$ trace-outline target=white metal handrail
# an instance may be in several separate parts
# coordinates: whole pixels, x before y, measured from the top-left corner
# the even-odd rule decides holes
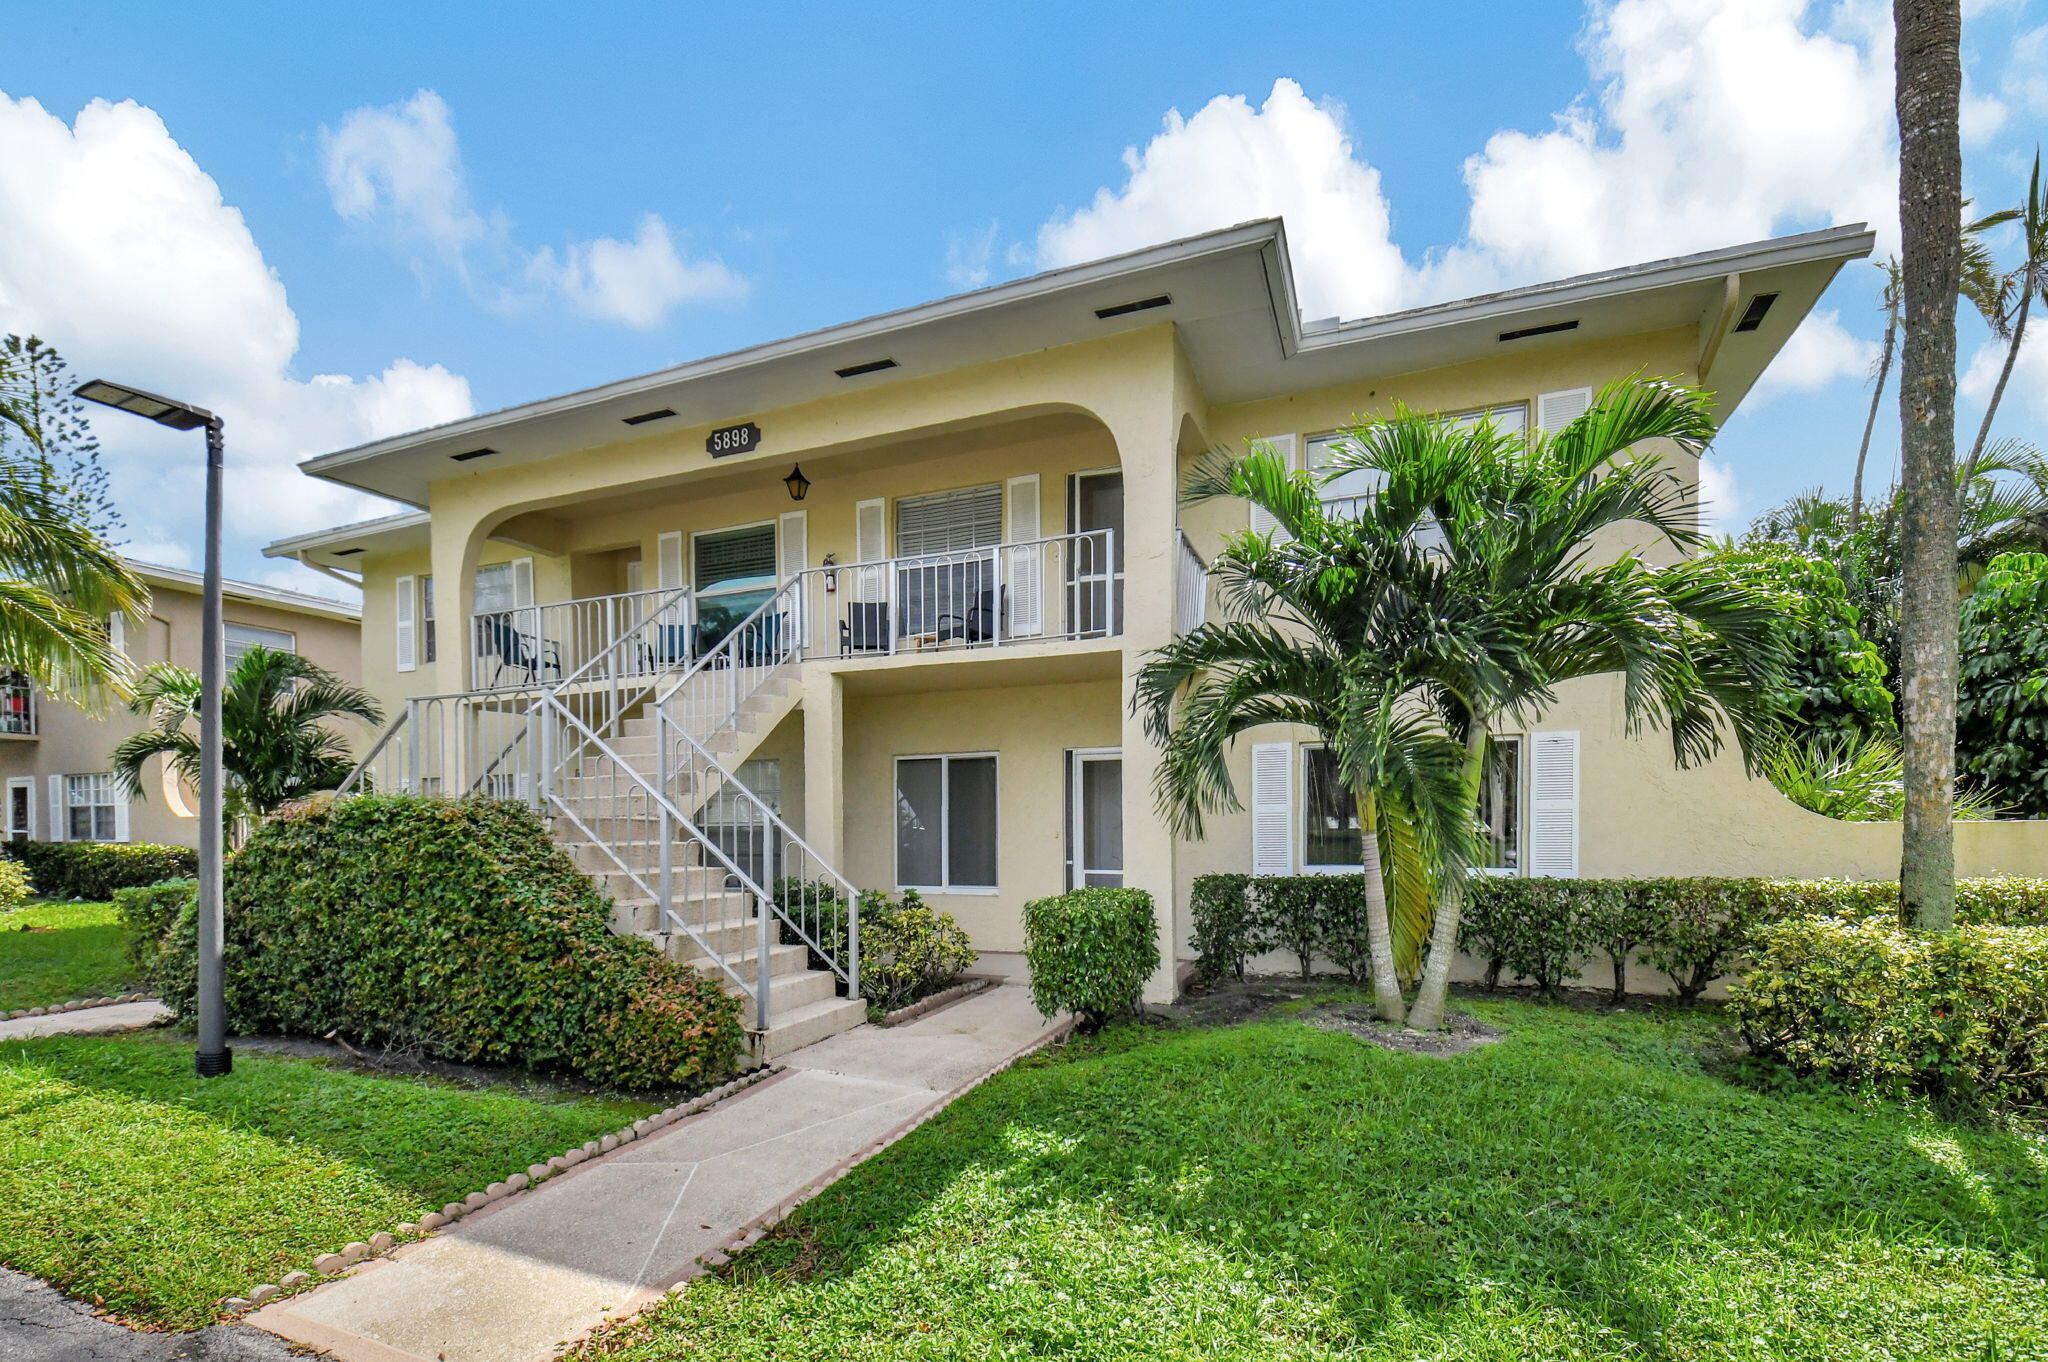
[[[1184,634],[1200,626],[1206,618],[1207,606],[1208,565],[1196,550],[1186,531],[1177,529],[1176,592],[1176,632]]]
[[[693,595],[689,587],[670,587],[473,612],[468,635],[471,683],[476,690],[532,690],[589,679],[601,658],[606,671],[625,677],[663,673],[687,665],[695,651],[696,614]],[[623,652],[612,646],[622,638],[631,642]]]

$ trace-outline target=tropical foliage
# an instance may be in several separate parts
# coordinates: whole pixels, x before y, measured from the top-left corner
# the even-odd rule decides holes
[[[1862,612],[1850,599],[1841,571],[1831,561],[1769,542],[1722,551],[1721,561],[1771,603],[1775,626],[1786,649],[1782,724],[1803,741],[1847,743],[1896,731],[1895,698],[1887,683],[1889,671],[1880,651],[1861,630]]]
[[[1957,746],[1960,776],[2025,818],[2048,818],[2048,555],[2033,552],[2002,555],[1994,560],[1962,607]]]
[[[1804,736],[1791,732],[1770,747],[1762,762],[1762,773],[1794,803],[1824,816],[1845,821],[1900,821],[1904,797],[1903,751],[1895,737],[1881,734]],[[1979,788],[1964,786],[1956,792],[1954,816],[1962,821],[1999,818],[2003,810],[1998,801]]]
[[[252,647],[241,656],[226,680],[221,707],[225,813],[232,828],[270,815],[290,800],[337,787],[354,767],[348,740],[328,725],[330,720],[351,718],[374,724],[382,720],[381,710],[369,694],[295,653]],[[200,678],[187,668],[161,663],[146,670],[131,707],[150,719],[150,727],[118,744],[112,756],[116,773],[133,797],[147,798],[143,767],[160,755],[187,784],[198,785],[202,761],[197,725],[202,693]]]

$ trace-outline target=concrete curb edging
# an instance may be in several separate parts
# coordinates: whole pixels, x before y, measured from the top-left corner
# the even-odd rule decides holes
[[[91,996],[43,1006],[17,1009],[0,1015],[1,1022],[68,1013],[98,1007],[152,1001],[151,995],[145,992],[134,992],[113,996]]]
[[[496,1203],[538,1185],[585,1162],[705,1110],[751,1086],[782,1072],[783,1065],[771,1062],[748,1071],[720,1085],[613,1132],[591,1140],[467,1195],[419,1218],[315,1258],[309,1271],[286,1272],[277,1282],[257,1284],[244,1295],[225,1297],[218,1303],[221,1314],[235,1317],[328,1278],[338,1277],[368,1259],[378,1257]]]
[[[998,986],[999,980],[983,977],[963,981],[930,996],[885,1014],[876,1024],[884,1028],[893,1027],[916,1019],[938,1009]]]
[[[1041,1037],[1001,1062],[951,1090],[863,1148],[839,1161],[813,1182],[740,1226],[734,1233],[701,1254],[679,1278],[630,1310],[567,1342],[560,1355],[564,1356],[582,1343],[657,1306],[663,1300],[679,1294],[694,1280],[731,1261],[733,1257],[760,1242],[776,1225],[873,1156],[879,1154],[940,1114],[956,1100],[1031,1056],[1070,1038],[1079,1022],[1070,1016],[1049,1026]]]

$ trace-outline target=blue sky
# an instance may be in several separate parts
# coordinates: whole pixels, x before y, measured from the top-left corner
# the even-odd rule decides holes
[[[35,329],[87,368],[219,406],[233,422],[232,570],[305,585],[255,552],[271,536],[376,511],[290,471],[307,454],[934,297],[961,287],[1273,212],[1285,214],[1312,311],[1352,315],[1866,216],[1890,235],[1889,7],[1872,0],[1803,4],[1795,0],[1601,0],[1601,4],[1296,5],[1254,14],[1241,5],[838,6],[500,5],[480,24],[474,7],[106,4],[15,15],[0,69],[0,330]],[[1727,516],[1749,513],[1815,482],[1845,483],[1866,398],[1877,272],[1859,265],[1720,443],[1709,486]],[[2013,200],[2048,117],[2048,3],[1970,4],[1967,179],[1981,204]],[[101,421],[137,552],[174,562],[192,559],[197,496],[184,444]],[[2048,443],[2048,344],[2028,354],[2000,430]],[[1984,334],[1965,319],[1966,364]]]

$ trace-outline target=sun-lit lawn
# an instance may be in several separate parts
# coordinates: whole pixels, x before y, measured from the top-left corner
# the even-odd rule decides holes
[[[141,1035],[0,1043],[0,1261],[140,1322],[193,1327],[208,1321],[217,1300],[311,1263],[314,1257],[418,1216],[653,1111],[643,1102],[540,1098],[507,1089],[478,1090],[247,1052],[237,1054],[232,1076],[202,1082],[192,1075],[192,1047],[165,1036]]]
[[[1279,1019],[1214,1030],[1123,1027],[998,1077],[813,1201],[762,1245],[586,1351],[601,1357],[761,1359],[1560,1358],[2028,1358],[2048,1355],[2048,1147],[2039,1136],[1968,1126],[1822,1094],[1769,1095],[1724,1081],[1701,1058],[1724,1022],[1712,1009],[1600,1015],[1526,1003],[1474,1000],[1468,1009],[1509,1033],[1500,1043],[1450,1058],[1391,1053],[1352,1036]]]
[[[0,911],[0,1012],[52,1004],[90,996],[110,996],[129,990],[134,972],[122,950],[117,912],[111,903],[32,901],[16,909]]]

